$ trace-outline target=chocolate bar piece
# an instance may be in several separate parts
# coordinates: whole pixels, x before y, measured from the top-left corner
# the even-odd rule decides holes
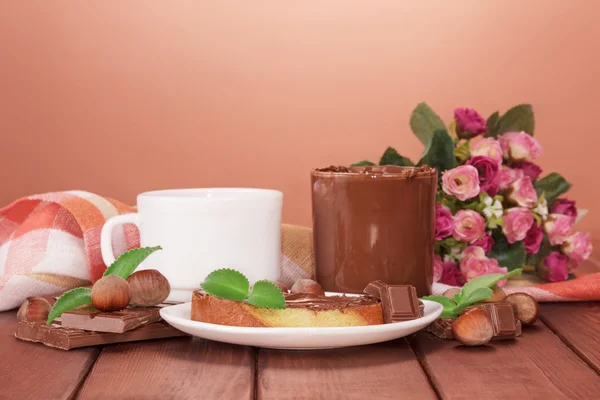
[[[134,329],[146,324],[150,324],[161,320],[159,307],[143,307],[127,308],[121,311],[107,312],[101,312],[92,307],[79,309],[66,312],[61,315],[61,323],[62,327],[86,330],[90,331],[120,333]]]
[[[382,299],[382,292],[387,285],[382,281],[380,280],[376,280],[378,281],[373,281],[367,285],[363,291],[365,293],[373,297],[380,299]]]
[[[413,286],[405,285],[387,285],[382,292],[382,299],[381,297],[383,312],[384,322],[388,323],[412,320],[422,316],[420,308],[419,301],[417,297],[416,290]]]
[[[452,328],[452,324],[455,319],[449,318],[439,318],[426,328],[429,332],[442,339],[454,339]]]
[[[477,306],[487,312],[491,319],[494,327],[494,335],[493,340],[500,339],[508,339],[516,337],[518,331],[520,335],[520,323],[518,330],[517,326],[517,320],[515,317],[512,305],[506,302],[500,302],[496,303],[487,303]]]
[[[186,336],[188,335],[172,327],[163,321],[145,325],[135,329],[121,333],[110,333],[86,331],[78,329],[66,328],[62,327],[59,323],[52,323],[49,327],[45,324],[36,323],[18,322],[17,329],[15,337],[22,340],[41,343],[47,346],[67,350],[83,347],[136,341],[154,339]]]
[[[384,322],[388,323],[412,320],[423,316],[424,309],[424,305],[417,297],[416,290],[413,286],[407,285],[389,285],[379,280],[369,283],[363,292],[369,295],[381,299],[382,305]]]

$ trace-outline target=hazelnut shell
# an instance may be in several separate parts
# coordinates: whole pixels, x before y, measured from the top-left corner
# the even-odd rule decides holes
[[[537,321],[539,314],[539,306],[537,300],[528,294],[524,293],[514,293],[506,296],[505,301],[511,304],[516,318],[524,325],[529,325],[534,323]]]
[[[108,312],[122,310],[128,306],[130,299],[130,290],[129,285],[126,280],[118,276],[110,274],[97,281],[93,286],[91,296],[93,305],[97,310]]]
[[[494,303],[503,301],[506,297],[506,294],[503,289],[497,286],[493,286],[491,289],[493,290],[493,295],[487,299],[484,300],[479,303]]]
[[[47,321],[49,313],[52,308],[52,306],[46,298],[42,297],[28,297],[23,303],[19,309],[17,313],[17,319],[20,321],[34,323],[44,323]]]
[[[306,293],[318,295],[325,295],[323,287],[317,282],[311,279],[298,279],[294,284],[291,289],[291,294],[302,293]]]
[[[130,301],[132,305],[141,306],[155,306],[162,303],[169,295],[171,290],[170,285],[166,277],[157,270],[153,269],[149,269],[147,270],[141,270],[131,274],[127,280],[130,287],[131,299]]]
[[[462,344],[468,346],[478,346],[488,343],[492,338],[494,334],[494,329],[493,324],[488,314],[483,310],[479,308],[474,308],[461,315],[453,322],[452,327],[453,334],[455,339]]]

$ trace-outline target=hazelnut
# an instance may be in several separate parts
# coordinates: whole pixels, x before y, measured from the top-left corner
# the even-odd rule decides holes
[[[19,321],[35,323],[44,323],[47,321],[49,313],[52,308],[52,306],[46,298],[42,297],[28,297],[23,303],[19,309],[17,313],[17,318]]]
[[[131,304],[138,306],[154,306],[163,302],[170,295],[170,285],[166,277],[156,270],[152,269],[142,270],[133,273],[127,280],[130,286],[131,298]]]
[[[93,306],[98,310],[108,312],[122,310],[128,306],[130,299],[130,290],[129,285],[126,280],[118,276],[110,274],[97,281],[93,286],[91,296]]]
[[[491,288],[493,291],[493,295],[490,297],[486,299],[481,301],[480,303],[494,303],[503,301],[506,297],[506,293],[503,290],[503,289],[495,285]]]
[[[514,293],[506,296],[505,301],[509,303],[513,306],[513,310],[517,319],[524,325],[528,325],[532,324],[537,321],[539,313],[539,306],[537,301],[531,296],[525,293]]]
[[[479,308],[474,308],[461,315],[453,322],[452,327],[453,334],[455,339],[462,344],[468,346],[477,346],[485,344],[491,340],[494,334],[494,329],[493,324],[488,314],[483,310]]]
[[[319,283],[311,279],[298,279],[294,284],[291,289],[291,294],[302,293],[306,293],[318,295],[325,295],[324,289],[322,287]]]
[[[451,299],[454,300],[455,295],[459,294],[461,291],[461,289],[457,288],[453,288],[446,290],[443,294],[443,296]]]
[[[280,288],[280,290],[284,293],[288,293],[289,291],[289,286],[284,283],[280,281],[268,281]]]

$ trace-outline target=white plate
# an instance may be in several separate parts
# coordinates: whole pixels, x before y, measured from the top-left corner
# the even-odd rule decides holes
[[[377,343],[404,337],[426,327],[441,315],[443,308],[441,304],[432,301],[422,300],[425,306],[423,317],[413,320],[380,325],[345,327],[294,328],[276,327],[243,327],[229,326],[200,322],[191,320],[191,302],[162,308],[160,312],[161,317],[171,325],[180,330],[191,335],[207,339],[234,344],[277,349],[287,349],[302,350],[336,348]]]

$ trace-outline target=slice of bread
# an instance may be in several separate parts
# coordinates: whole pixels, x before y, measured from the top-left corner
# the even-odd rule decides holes
[[[366,296],[355,297],[337,296],[330,297],[307,294],[286,295],[286,309],[270,309],[257,307],[246,303],[228,300],[213,296],[197,290],[192,297],[191,320],[223,325],[246,327],[334,327],[376,325],[384,323],[381,304],[378,299]]]

